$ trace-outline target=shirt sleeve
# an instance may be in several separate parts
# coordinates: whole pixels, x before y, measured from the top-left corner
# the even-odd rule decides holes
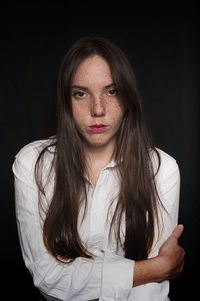
[[[103,301],[122,300],[126,300],[132,288],[134,267],[134,261],[126,259],[120,256],[115,256],[104,253],[100,256],[94,257],[94,259],[86,259],[79,257],[69,264],[60,263],[48,252],[44,245],[43,240],[42,223],[39,212],[38,205],[38,191],[34,176],[34,169],[36,158],[36,153],[33,149],[33,145],[30,145],[19,152],[16,157],[15,161],[13,165],[13,170],[15,182],[15,202],[17,226],[21,249],[24,261],[33,278],[34,284],[38,289],[52,300],[88,300],[99,299]]]
[[[175,159],[170,156],[163,151],[159,150],[160,155],[161,159],[161,163],[159,171],[156,177],[156,183],[157,189],[161,203],[162,204],[159,208],[158,212],[159,216],[159,230],[156,230],[155,237],[154,248],[152,251],[151,257],[157,255],[160,247],[163,243],[171,234],[178,222],[179,205],[180,191],[180,173],[178,165]]]
[[[158,192],[160,200],[162,204],[159,208],[159,231],[156,226],[155,233],[155,237],[153,246],[149,257],[154,257],[158,255],[159,248],[170,235],[177,224],[178,220],[179,203],[180,185],[180,174],[178,165],[175,159],[170,156],[164,152],[158,149],[159,155],[160,153],[161,163],[160,168],[157,174],[155,179]],[[168,296],[169,292],[169,281],[164,280],[166,281],[149,283],[135,287],[133,288],[129,297],[127,301],[165,301],[169,300]],[[154,157],[153,160],[155,171],[157,170],[157,164],[156,157]]]

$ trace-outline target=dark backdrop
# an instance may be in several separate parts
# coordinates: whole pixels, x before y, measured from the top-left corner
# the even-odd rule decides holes
[[[74,41],[81,37],[88,35],[97,35],[106,37],[119,45],[127,54],[135,71],[141,93],[143,98],[147,121],[152,130],[156,145],[176,158],[180,168],[181,176],[181,190],[179,222],[185,225],[184,235],[181,239],[181,243],[186,251],[186,261],[183,274],[171,283],[171,300],[181,300],[181,295],[189,296],[197,294],[197,284],[199,257],[199,218],[198,175],[199,157],[198,116],[199,92],[198,88],[199,72],[199,60],[197,15],[195,11],[153,12],[137,12],[132,9],[132,13],[115,14],[102,12],[98,13],[80,12],[66,15],[65,22],[59,22],[55,24],[44,23],[20,24],[0,24],[0,97],[1,105],[0,109],[1,145],[0,152],[1,198],[0,202],[1,226],[1,274],[6,284],[7,300],[37,300],[37,290],[33,287],[31,278],[23,263],[19,246],[15,221],[13,179],[11,168],[16,153],[26,144],[34,140],[48,137],[54,133],[56,117],[55,111],[56,105],[56,82],[60,63],[65,53]]]

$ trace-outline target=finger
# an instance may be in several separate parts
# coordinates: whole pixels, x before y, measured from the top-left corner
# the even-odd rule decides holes
[[[173,236],[178,240],[182,234],[183,230],[184,230],[184,226],[181,224],[177,226],[176,226],[171,235],[172,236]]]

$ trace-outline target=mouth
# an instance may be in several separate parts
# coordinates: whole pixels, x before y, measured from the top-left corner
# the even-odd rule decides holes
[[[89,126],[89,128],[92,132],[96,132],[97,133],[102,132],[106,130],[108,126],[104,124],[95,124],[91,126]]]

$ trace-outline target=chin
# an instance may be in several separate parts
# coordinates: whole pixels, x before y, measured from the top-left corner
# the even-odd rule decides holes
[[[95,147],[99,147],[103,146],[107,144],[106,142],[102,142],[98,141],[99,142],[94,141],[96,142],[88,142],[89,145]]]
[[[96,137],[93,136],[92,138],[91,136],[87,137],[85,135],[85,137],[84,141],[85,140],[88,146],[93,147],[102,147],[107,146],[111,143],[112,146],[114,140],[114,136],[111,136],[111,137],[107,135],[98,135],[100,134],[96,135]]]
[[[91,141],[92,140],[88,141],[88,145],[91,147],[101,147],[108,146],[111,141],[109,140],[99,140]]]

